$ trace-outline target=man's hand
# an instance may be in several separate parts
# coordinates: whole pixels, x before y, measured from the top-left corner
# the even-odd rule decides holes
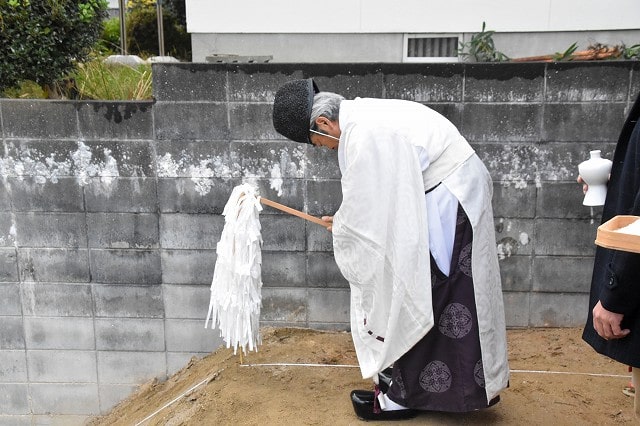
[[[582,184],[583,194],[587,194],[586,193],[588,189],[588,185],[579,174],[576,181],[580,184]]]
[[[333,231],[332,230],[333,216],[322,216],[321,219],[322,221],[327,222],[327,226],[326,227],[329,232]]]
[[[592,312],[593,314],[593,324],[594,328],[599,335],[606,340],[623,338],[630,333],[630,329],[621,329],[620,326],[623,318],[623,314],[620,314],[609,311],[603,307],[600,300],[595,306]]]

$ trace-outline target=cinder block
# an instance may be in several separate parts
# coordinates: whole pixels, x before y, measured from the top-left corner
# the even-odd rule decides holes
[[[23,325],[21,317],[13,316],[0,316],[0,350],[11,349],[23,349],[25,346]]]
[[[304,194],[305,184],[303,179],[295,178],[285,178],[281,179],[276,177],[268,179],[246,179],[245,182],[250,184],[257,189],[257,192],[260,196],[298,210],[308,212],[305,206],[305,196]],[[279,215],[287,214],[279,210],[263,204],[263,209],[260,215],[261,217],[274,214]]]
[[[587,103],[546,104],[544,109],[542,133],[537,137],[543,141],[587,142],[609,142],[616,141],[625,119],[624,110],[626,104],[622,103],[591,102]],[[566,123],[573,123],[574,125],[568,127]]]
[[[256,140],[260,141],[277,140],[283,138],[275,130],[272,123],[272,119],[273,109],[271,104],[255,103],[236,103],[229,104],[230,130],[230,140]]]
[[[530,326],[535,327],[579,327],[584,326],[587,318],[589,294],[563,293],[538,293],[534,292],[530,294],[531,300]]]
[[[15,248],[0,248],[0,283],[5,282],[16,282],[19,280],[18,275],[18,264],[16,252]],[[0,307],[0,314],[1,316],[4,308]]]
[[[93,177],[105,177],[114,175],[120,177],[135,177],[142,178],[155,176],[153,161],[154,154],[151,140],[122,140],[126,138],[122,137],[115,140],[112,139],[100,141],[86,141],[85,144],[91,150],[93,162],[100,165],[112,163],[117,167],[117,173],[107,174],[106,169],[100,173],[88,173]]]
[[[341,174],[339,168],[338,157],[337,150],[330,150],[308,145],[304,146],[306,162],[305,178],[314,180],[319,179],[341,179]]]
[[[348,288],[343,289],[308,289],[308,308],[309,312],[308,316],[309,322],[350,323],[350,292]]]
[[[306,287],[306,282],[305,278],[306,272],[305,253],[289,252],[268,252],[262,251],[262,269],[261,267],[263,285],[270,287]]]
[[[283,324],[290,325],[294,324],[306,326],[308,319],[307,290],[298,288],[271,288],[267,287],[262,289],[262,296],[261,323],[271,323],[282,326]]]
[[[308,213],[317,216],[332,216],[339,208],[342,201],[342,194],[340,181],[336,180],[309,180],[306,181],[307,189],[307,197]]]
[[[89,284],[62,284],[22,283],[23,311],[24,315],[34,316],[89,317],[93,316],[91,288]]]
[[[193,63],[156,63],[152,65],[153,89],[154,98],[159,101],[225,101],[227,97],[227,78],[228,68],[211,64]]]
[[[20,277],[22,281],[34,282],[89,282],[90,277],[89,268],[88,250],[84,249],[18,249],[18,260]]]
[[[529,318],[530,314],[530,292],[507,292],[503,292],[506,327],[530,327],[530,322]]]
[[[496,234],[495,233],[498,255],[500,260],[517,255],[530,255],[534,246],[534,240],[537,236],[534,232],[534,221],[529,219],[515,219],[495,218],[494,222]]]
[[[153,101],[86,101],[77,103],[80,134],[85,139],[150,139],[154,136],[152,132],[153,120]]]
[[[310,252],[314,251],[331,252],[333,251],[333,240],[332,233],[327,231],[326,228],[317,225],[311,224],[306,227],[307,237],[307,250]]]
[[[237,165],[239,173],[245,178],[265,178],[269,179],[292,178],[297,178],[302,179],[305,175],[305,163],[304,156],[306,147],[302,144],[294,142],[259,141],[257,142],[233,142],[231,145],[230,161]]]
[[[217,244],[220,239],[224,225],[224,217],[219,215],[199,214],[163,214],[160,218],[160,239],[161,247],[167,249],[215,249]]]
[[[229,198],[234,187],[241,183],[240,179],[228,178],[194,178],[172,177],[170,178],[158,178],[158,200],[160,211],[164,213],[206,213],[221,214]]]
[[[32,420],[34,416],[28,415],[4,415],[0,414],[0,426],[32,426]]]
[[[85,195],[86,210],[89,212],[132,212],[137,213],[157,211],[156,182],[154,178],[134,178],[120,177],[112,180],[99,178],[90,178],[88,184],[84,189]]]
[[[384,91],[384,75],[380,64],[350,63],[347,69],[336,69],[332,64],[307,64],[303,67],[299,67],[303,72],[305,76],[313,76],[314,80],[317,84],[320,90],[338,93],[348,99],[352,99],[356,97],[372,97],[379,98],[383,97]]]
[[[94,415],[99,414],[98,393],[98,388],[97,384],[76,384],[60,383],[50,384],[32,383],[30,387],[31,401],[34,415],[55,413],[63,415],[67,414],[74,415]]]
[[[273,102],[277,89],[283,84],[292,79],[304,78],[301,72],[294,66],[289,66],[285,65],[275,70],[271,64],[251,64],[247,65],[241,64],[227,67],[228,72],[227,76],[228,80],[228,97],[230,102],[266,102],[270,104]]]
[[[133,385],[129,384],[99,384],[100,413],[104,415],[109,413],[118,403],[125,400],[128,396],[133,395],[138,388],[138,384]]]
[[[174,351],[201,353],[212,352],[224,343],[218,332],[209,328],[204,329],[204,320],[167,319],[165,322],[167,351],[176,352]]]
[[[30,382],[37,382],[97,383],[97,374],[96,357],[94,351],[79,351],[27,350],[27,360]]]
[[[164,321],[160,319],[135,319],[114,318],[110,319],[95,319],[96,341],[97,349],[108,351],[165,351],[164,330]]]
[[[162,318],[164,315],[164,308],[162,291],[160,287],[156,285],[148,286],[136,286],[106,285],[102,284],[93,286],[94,310],[96,317],[137,318]]]
[[[493,187],[493,197],[492,202],[493,212],[495,217],[515,218],[534,218],[536,211],[536,196],[537,192],[535,184],[525,182],[523,185],[515,185],[510,182],[501,183],[499,182],[494,182]]]
[[[197,183],[202,179],[240,177],[239,166],[232,162],[230,156],[230,143],[226,140],[206,140],[202,141],[186,140],[179,138],[179,143],[172,140],[156,140],[156,173],[159,178],[166,178],[183,177],[193,179]],[[199,188],[200,192],[204,193],[206,188]]]
[[[294,216],[275,215],[273,216],[264,216],[260,219],[262,228],[263,248],[264,251],[303,251],[305,248],[305,220]]]
[[[9,178],[7,178],[0,180],[0,211],[12,211],[12,202],[11,198],[9,194]]]
[[[538,141],[540,137],[543,109],[541,104],[492,104],[481,103],[477,104],[465,104],[463,111],[463,122],[461,132],[469,141],[497,141],[501,142],[520,141]]]
[[[574,181],[565,183],[561,182],[547,183],[543,184],[538,190],[536,202],[536,208],[537,216],[541,218],[568,218],[591,219],[592,209],[582,205],[584,197],[581,186]],[[600,213],[602,209],[598,209]]]
[[[27,382],[27,370],[25,352],[24,350],[4,350],[0,350],[0,383],[16,383]],[[2,424],[1,419],[0,424]]]
[[[215,263],[217,258],[214,250],[162,250],[161,256],[162,262],[162,276],[163,284],[189,284],[210,285],[212,280]]]
[[[349,284],[339,270],[332,253],[315,252],[317,253],[307,253],[307,273],[306,282],[309,287],[334,288],[348,288]]]
[[[126,284],[160,284],[162,279],[161,274],[160,254],[158,250],[107,250],[91,249],[91,271],[92,281],[97,283]]]
[[[427,103],[426,106],[442,115],[452,123],[456,128],[461,129],[463,122],[463,115],[464,105],[461,103]]]
[[[69,138],[78,139],[76,108],[74,102],[59,101],[21,100],[15,99],[3,99],[2,105],[4,138]]]
[[[230,131],[227,119],[227,108],[226,104],[208,103],[171,103],[159,102],[154,105],[154,120],[156,139],[161,140],[228,140]]]
[[[91,350],[95,349],[95,337],[93,324],[93,320],[89,318],[73,317],[25,317],[24,321],[26,344],[29,349],[75,350]]]
[[[201,325],[204,329],[211,294],[210,286],[176,285],[163,285],[163,292],[165,311],[165,318],[170,319],[201,319]]]
[[[83,193],[82,188],[75,177],[60,177],[55,179],[55,182],[49,178],[33,177],[26,177],[24,178],[9,178],[12,194],[14,211],[37,211],[60,212],[80,212],[84,210],[83,197]]]
[[[465,102],[541,102],[543,98],[545,67],[545,63],[510,63],[504,64],[473,63],[465,65],[465,75],[464,98]]]
[[[584,220],[558,219],[537,219],[535,225],[535,237],[533,244],[536,255],[577,256],[593,256],[595,252],[595,240],[598,223]]]
[[[459,64],[402,64],[404,65],[393,67],[387,64],[384,69],[390,73],[384,74],[385,97],[391,99],[403,99],[421,102],[461,102],[463,90],[464,67]]]
[[[559,181],[574,182],[577,176],[577,165],[584,157],[584,148],[580,144],[560,143],[537,145],[517,143],[502,144],[498,143],[481,143],[473,146],[489,171],[494,181],[498,182],[505,186],[513,186],[517,189],[523,188],[534,183],[539,188],[546,180],[554,184]]]
[[[87,229],[89,247],[96,248],[117,248],[121,249],[132,248],[153,248],[158,247],[159,243],[158,228],[158,215],[154,214],[112,213],[96,213],[94,214],[87,214]]]
[[[65,248],[87,248],[85,215],[81,213],[24,213],[15,217],[17,233],[17,240],[20,247],[50,248],[54,247]]]
[[[627,64],[608,61],[596,61],[598,62],[573,64],[569,62],[555,62],[547,65],[545,100],[549,102],[581,102],[626,101],[630,72]]]
[[[162,378],[166,377],[166,362],[164,353],[158,352],[129,351],[125,352],[119,351],[98,351],[98,374],[101,385],[110,384],[140,384],[154,378]]]
[[[32,414],[29,405],[29,391],[28,384],[8,383],[6,384],[0,383],[0,407],[2,407],[2,414],[8,417],[14,415],[23,415]]]
[[[538,256],[533,259],[533,291],[545,292],[568,293],[588,293],[590,288],[591,280],[593,269],[593,257]]]
[[[628,100],[629,109],[637,97],[640,93],[640,68],[637,63],[633,63],[631,69],[631,87],[629,92],[630,96]]]
[[[522,256],[518,255],[512,255],[499,260],[499,264],[503,291],[507,291],[511,292],[516,291],[530,291],[532,287],[532,257],[527,255]]]

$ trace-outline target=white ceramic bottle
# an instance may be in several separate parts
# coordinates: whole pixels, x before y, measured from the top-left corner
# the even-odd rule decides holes
[[[601,157],[601,150],[591,150],[589,159],[579,164],[578,168],[580,176],[587,183],[588,188],[583,201],[583,205],[588,206],[600,206],[604,205],[607,191],[607,185],[612,165],[612,161]]]

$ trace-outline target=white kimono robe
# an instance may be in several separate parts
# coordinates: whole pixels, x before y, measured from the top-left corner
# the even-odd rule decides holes
[[[341,102],[339,121],[341,130],[339,157],[342,180],[343,202],[334,216],[333,229],[334,256],[341,272],[351,285],[351,322],[352,334],[363,378],[372,377],[393,363],[424,337],[434,324],[431,299],[431,288],[429,227],[437,227],[438,220],[429,219],[424,192],[440,184],[445,188],[437,188],[440,197],[453,196],[462,205],[473,227],[472,267],[486,390],[488,402],[507,386],[509,377],[503,304],[491,206],[492,182],[487,170],[468,144],[453,125],[438,113],[417,103],[407,101],[358,98]],[[435,257],[447,254],[438,249]]]

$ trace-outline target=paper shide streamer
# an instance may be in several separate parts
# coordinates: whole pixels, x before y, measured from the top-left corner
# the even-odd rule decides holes
[[[326,222],[319,218],[259,196],[255,187],[245,183],[234,188],[223,212],[225,223],[220,240],[216,247],[217,258],[211,288],[211,296],[209,308],[205,323],[205,329],[211,320],[211,328],[219,328],[221,337],[225,340],[227,348],[233,347],[235,355],[238,348],[242,349],[241,356],[252,350],[257,351],[257,347],[261,342],[259,332],[259,321],[261,305],[261,266],[262,262],[261,255],[262,238],[259,216],[263,204],[328,228],[331,226],[331,221]]]
[[[227,348],[233,347],[235,355],[240,347],[246,356],[247,351],[257,351],[257,347],[261,342],[259,331],[259,321],[261,306],[261,289],[262,285],[261,272],[261,251],[262,241],[259,214],[262,208],[256,189],[247,183],[234,188],[224,209],[225,224],[216,249],[217,258],[211,286],[211,296],[205,327],[211,322],[211,328],[218,328]]]

